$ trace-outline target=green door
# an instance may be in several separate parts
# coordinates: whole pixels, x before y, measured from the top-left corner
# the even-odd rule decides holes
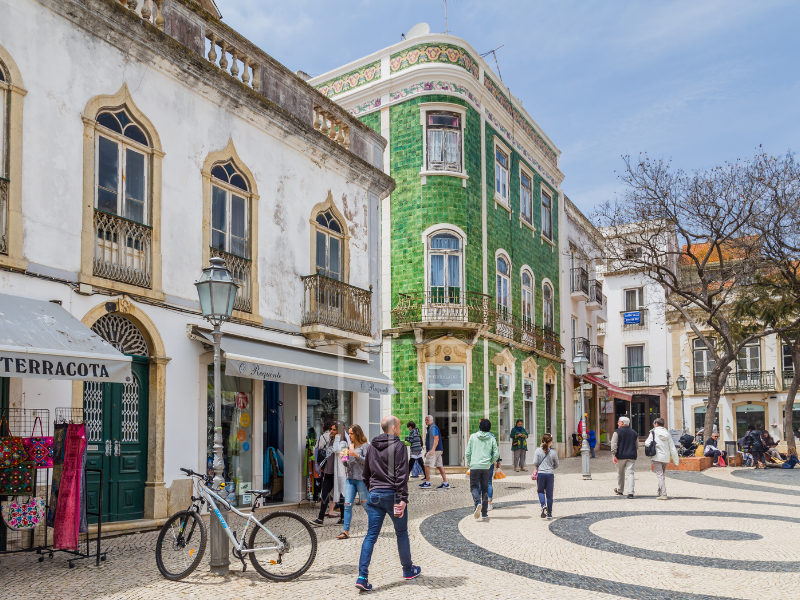
[[[140,519],[144,517],[144,491],[147,472],[147,437],[149,371],[147,359],[134,355],[132,365],[132,381],[124,384],[114,383],[84,382],[84,418],[88,447],[86,468],[101,468],[103,472],[102,511],[104,522]],[[100,478],[98,474],[87,472],[87,507],[89,511],[97,511],[99,502]]]

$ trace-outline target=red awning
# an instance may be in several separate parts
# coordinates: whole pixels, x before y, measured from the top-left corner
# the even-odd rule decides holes
[[[629,401],[632,399],[632,394],[614,385],[603,379],[592,376],[593,375],[584,375],[584,379],[602,387],[607,389],[610,395],[619,399]]]

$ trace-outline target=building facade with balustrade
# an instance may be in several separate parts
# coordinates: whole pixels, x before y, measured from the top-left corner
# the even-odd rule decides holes
[[[232,321],[223,325],[223,419],[225,472],[233,502],[246,507],[253,501],[249,489],[271,489],[273,500],[296,501],[307,497],[306,436],[317,436],[325,419],[359,423],[372,436],[379,431],[381,395],[393,390],[368,347],[381,341],[380,202],[395,186],[382,169],[385,139],[222,22],[212,1],[0,0],[0,290],[2,294],[55,302],[133,360],[133,377],[127,384],[30,379],[0,370],[0,410],[23,406],[50,410],[51,422],[56,408],[75,409],[86,426],[90,463],[105,469],[104,512],[106,521],[162,517],[185,504],[191,488],[178,467],[206,470],[210,461],[213,418],[213,356],[208,323],[202,319],[194,283],[211,257],[223,257],[238,286]]]
[[[559,241],[563,200],[558,149],[468,42],[452,35],[419,34],[309,81],[389,141],[383,169],[397,181],[397,187],[381,206],[383,369],[394,381],[398,394],[385,400],[383,409],[421,426],[424,415],[431,414],[443,435],[445,465],[463,465],[467,439],[484,416],[490,418],[504,459],[511,458],[510,430],[520,418],[529,432],[532,447],[544,432],[551,432],[563,454],[563,354]]]

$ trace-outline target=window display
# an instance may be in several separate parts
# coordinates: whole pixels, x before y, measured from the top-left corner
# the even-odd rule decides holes
[[[352,397],[351,392],[323,388],[307,387],[307,428],[313,428],[317,438],[322,434],[323,424],[328,419],[340,421],[348,427],[352,424]]]

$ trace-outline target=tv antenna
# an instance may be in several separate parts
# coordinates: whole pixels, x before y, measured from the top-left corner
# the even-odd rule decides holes
[[[492,54],[495,60],[498,74],[499,77],[502,82],[502,76],[500,72],[499,65],[496,55],[496,51],[504,47],[504,44],[494,49],[480,55],[481,57],[485,57],[489,55],[490,54]]]
[[[450,32],[448,26],[448,1],[453,2],[457,1],[455,0],[443,0],[445,13],[445,34],[449,34]]]

